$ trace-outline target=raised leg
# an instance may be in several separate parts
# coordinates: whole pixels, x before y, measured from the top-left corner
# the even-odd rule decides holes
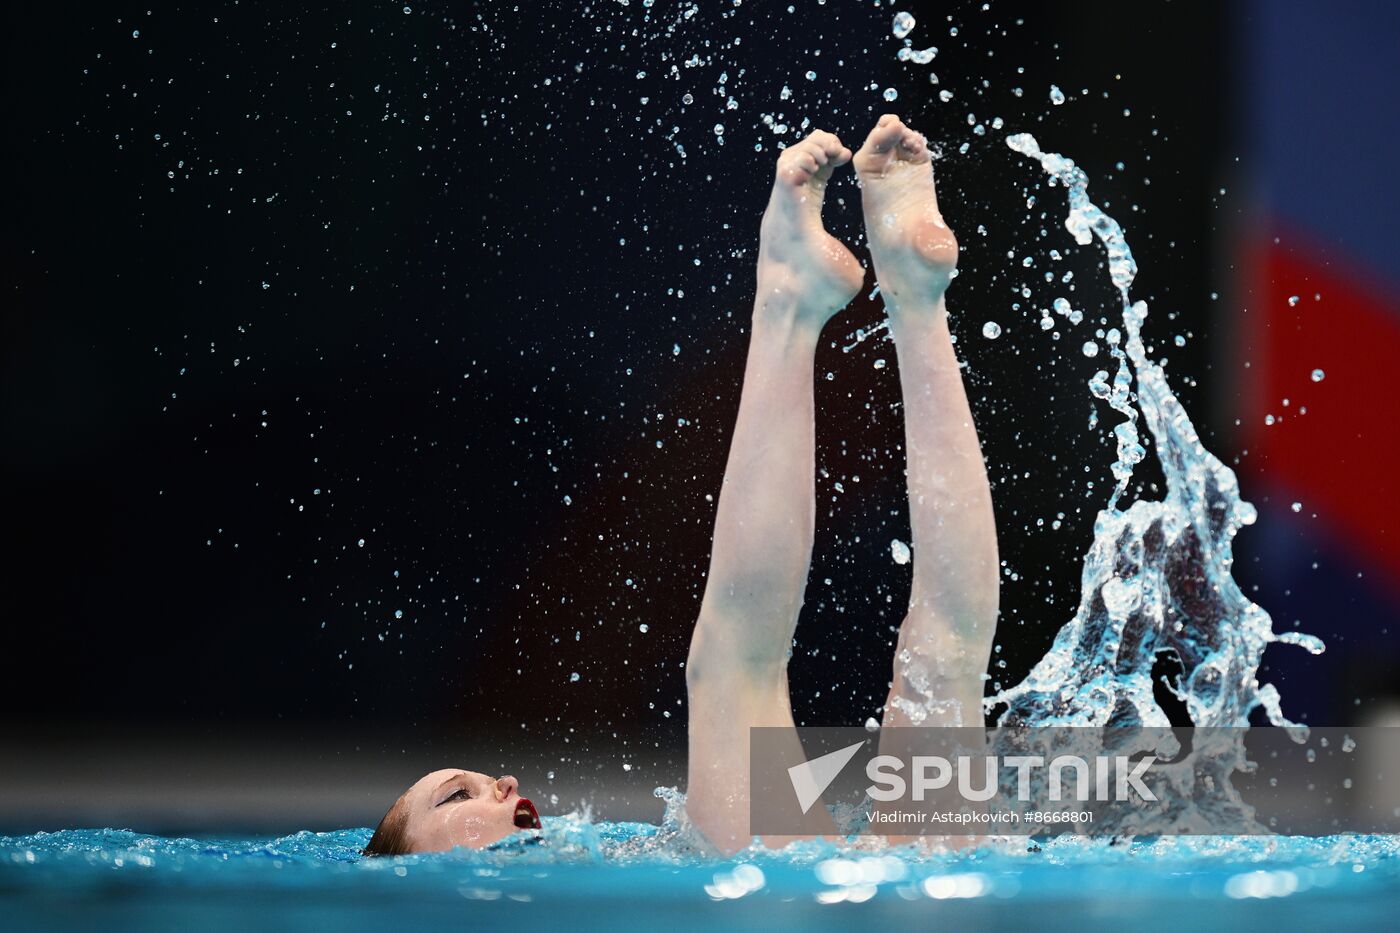
[[[853,160],[860,179],[868,239],[896,345],[904,401],[908,488],[914,557],[912,594],[895,654],[892,686],[883,721],[886,725],[981,726],[984,682],[997,620],[999,572],[995,525],[986,470],[949,330],[944,296],[956,264],[958,244],[938,209],[930,156],[924,136],[904,126],[895,115],[883,116]]]
[[[689,740],[687,812],[692,822],[720,849],[729,853],[749,845],[749,727],[793,725],[785,670],[810,565],[815,516],[813,365],[819,330],[859,290],[864,272],[850,252],[822,228],[820,212],[826,185],[834,169],[852,158],[834,135],[818,131],[782,153],[761,230],[753,323],[739,411],[718,506],[708,579],[688,658]],[[793,764],[803,761],[794,737]]]

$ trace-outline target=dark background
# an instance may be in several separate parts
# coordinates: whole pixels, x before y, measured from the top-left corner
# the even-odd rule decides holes
[[[1235,186],[1250,160],[1236,112],[1241,81],[1229,37],[1249,11],[1210,3],[1134,4],[1130,31],[1116,3],[899,5],[918,16],[914,47],[939,47],[931,66],[897,62],[888,6],[848,2],[667,4],[452,4],[412,1],[315,9],[266,3],[104,5],[98,13],[28,3],[7,8],[3,380],[0,465],[8,495],[3,583],[8,684],[0,719],[14,749],[82,770],[90,742],[109,767],[161,755],[192,773],[237,735],[245,767],[301,754],[312,770],[383,766],[401,786],[416,775],[394,757],[482,749],[504,768],[527,754],[581,774],[568,792],[596,800],[624,760],[648,789],[673,769],[684,743],[683,660],[704,580],[713,515],[740,386],[759,220],[776,155],[807,120],[856,146],[881,112],[896,111],[940,146],[939,198],[965,250],[950,305],[992,477],[1006,574],[995,680],[1017,682],[1076,608],[1080,559],[1110,487],[1112,417],[1090,430],[1087,378],[1104,365],[1077,352],[1115,303],[1096,249],[1077,249],[1063,231],[1064,195],[1004,144],[1006,132],[1028,131],[1085,167],[1097,202],[1123,223],[1141,268],[1133,293],[1153,306],[1148,331],[1210,448],[1243,453],[1234,418],[1262,416],[1239,391],[1227,324],[1240,290],[1231,238],[1245,208]],[[819,536],[791,676],[798,721],[833,725],[878,717],[910,569],[890,560],[890,539],[908,540],[897,366],[882,333],[846,350],[883,312],[865,296],[829,327],[817,359]],[[1340,724],[1390,688],[1390,666],[1326,680],[1293,658],[1277,677],[1289,716]],[[1308,532],[1271,524],[1265,519],[1241,538],[1240,576],[1277,622],[1328,637],[1337,618],[1300,613],[1258,567],[1271,537]],[[857,191],[848,173],[828,196],[827,224],[864,258]],[[1056,344],[1037,327],[1038,309],[1063,294],[1087,315]],[[1354,654],[1395,658],[1394,630],[1378,627]],[[17,766],[12,779],[71,790],[71,771],[40,779]],[[378,814],[345,810],[326,817],[366,823]],[[980,336],[988,319],[1005,328],[996,342]],[[67,821],[60,792],[46,818]]]

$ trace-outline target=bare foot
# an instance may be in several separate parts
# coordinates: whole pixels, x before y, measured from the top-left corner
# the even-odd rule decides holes
[[[834,134],[818,130],[780,154],[770,201],[762,219],[758,271],[758,298],[755,312],[795,315],[795,319],[819,331],[826,321],[848,303],[861,288],[865,272],[848,248],[825,230],[820,217],[826,186],[835,169],[851,160],[852,154]]]
[[[891,312],[942,308],[941,298],[951,279],[958,257],[957,242],[938,209],[930,155],[925,136],[905,126],[896,115],[883,115],[853,160],[861,185],[867,237],[881,291]]]

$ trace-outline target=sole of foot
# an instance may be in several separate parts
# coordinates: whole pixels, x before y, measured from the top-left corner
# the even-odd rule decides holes
[[[756,311],[787,315],[818,329],[853,299],[864,281],[864,270],[848,248],[824,229],[821,213],[827,186],[835,170],[851,161],[853,155],[834,134],[818,130],[782,152],[778,160],[772,192],[761,225]]]
[[[915,312],[925,308],[943,307],[941,300],[956,266],[958,254],[957,239],[942,217],[937,200],[930,153],[925,136],[904,125],[896,115],[884,114],[852,160],[860,182],[867,237],[880,287],[890,310]]]

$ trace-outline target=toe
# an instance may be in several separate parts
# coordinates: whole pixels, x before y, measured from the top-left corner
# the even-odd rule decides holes
[[[894,145],[909,129],[895,113],[886,113],[875,123],[875,127],[865,139],[865,145],[882,151]]]
[[[827,159],[839,165],[849,161],[851,156],[850,150],[846,148],[835,134],[821,130],[816,130],[808,138],[812,145],[821,151]]]
[[[896,114],[885,114],[879,120],[868,136],[862,149],[881,153],[890,151],[908,130]]]
[[[895,149],[905,133],[909,132],[896,115],[888,114],[881,117],[866,139],[860,150],[854,156],[857,171],[878,171],[887,165],[894,156]]]
[[[852,157],[850,150],[846,148],[835,134],[820,130],[816,130],[791,148],[812,158],[816,166],[812,174],[812,179],[819,184],[825,185],[833,175],[836,169],[850,161]]]
[[[778,169],[777,174],[778,180],[794,186],[804,184],[821,169],[825,156],[819,152],[813,152],[811,147],[800,143],[784,151],[778,161]]]
[[[915,163],[927,162],[931,160],[926,138],[920,132],[905,128],[896,148],[896,158],[905,161]]]

